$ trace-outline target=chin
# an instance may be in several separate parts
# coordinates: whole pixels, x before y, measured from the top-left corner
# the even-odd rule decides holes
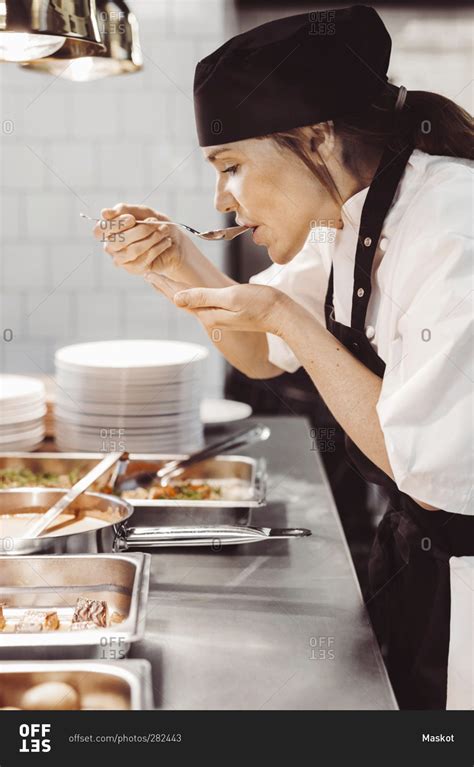
[[[296,256],[299,251],[295,248],[289,248],[283,249],[281,246],[271,245],[267,247],[267,251],[269,256],[274,263],[281,264],[285,264],[289,262]]]

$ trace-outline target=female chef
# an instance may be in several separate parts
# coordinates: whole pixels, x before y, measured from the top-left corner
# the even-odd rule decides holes
[[[386,80],[392,40],[378,15],[371,7],[358,7],[294,16],[270,22],[233,38],[196,65],[195,112],[200,146],[217,173],[215,204],[218,211],[235,213],[236,223],[252,227],[254,241],[267,249],[273,265],[246,285],[237,284],[211,264],[187,236],[171,226],[135,223],[144,217],[166,222],[167,217],[147,208],[122,204],[101,213],[107,223],[105,250],[130,273],[142,273],[156,289],[197,318],[209,332],[228,361],[251,378],[270,378],[303,365],[346,435],[348,458],[362,475],[388,495],[389,505],[378,529],[370,564],[371,593],[367,602],[401,708],[441,708],[455,705],[456,680],[450,674],[453,633],[468,632],[472,614],[454,625],[450,583],[453,563],[474,554],[474,515],[470,504],[472,387],[471,283],[473,122],[466,112],[441,95],[395,87]],[[474,671],[472,653],[456,659],[472,695]],[[103,239],[103,224],[96,227],[96,237]]]

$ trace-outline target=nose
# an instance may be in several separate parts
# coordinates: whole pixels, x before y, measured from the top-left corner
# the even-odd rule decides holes
[[[220,213],[227,213],[237,210],[238,206],[237,202],[233,196],[226,187],[226,183],[225,179],[218,178],[216,182],[214,201],[214,206]]]

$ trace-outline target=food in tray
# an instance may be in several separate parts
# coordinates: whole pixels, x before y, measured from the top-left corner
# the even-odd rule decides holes
[[[51,609],[28,609],[19,617],[9,618],[4,614],[3,609],[6,605],[0,605],[0,631],[4,633],[28,634],[42,632],[95,630],[108,627],[122,623],[126,616],[116,611],[112,612],[109,620],[109,607],[105,600],[94,600],[78,597],[73,615],[66,618],[62,616],[60,621],[57,610]]]
[[[107,622],[108,615],[107,602],[104,600],[96,600],[86,599],[83,597],[78,597],[74,613],[72,620],[72,624],[79,623],[88,623],[90,622],[99,627],[103,628],[107,626],[108,620]]]
[[[19,703],[18,707],[7,705],[0,707],[0,710],[125,710],[130,707],[122,694],[113,690],[85,690],[81,693],[70,683],[62,681],[49,681],[36,684],[26,689],[15,701]]]
[[[56,519],[39,537],[54,537],[71,534],[86,532],[104,527],[110,524],[110,520],[105,513],[98,510],[90,510],[86,512],[77,510],[68,510],[59,515]],[[0,515],[0,538],[9,539],[23,538],[26,527],[46,512],[49,507],[33,507],[29,509],[20,508],[9,513]]]
[[[189,481],[173,482],[166,486],[154,485],[148,488],[137,488],[136,490],[126,491],[120,495],[124,498],[150,500],[219,500],[222,495],[221,487],[197,480],[187,480]]]
[[[113,691],[99,690],[85,692],[81,698],[81,710],[127,710],[129,707],[121,694]]]
[[[7,489],[21,487],[36,487],[38,486],[56,488],[54,487],[69,488],[73,486],[85,472],[77,468],[67,473],[43,472],[34,472],[25,467],[19,467],[17,468],[0,468],[0,489]]]
[[[145,489],[140,488],[136,490],[122,493],[122,497],[127,498],[183,500],[218,500],[221,496],[221,488],[198,479],[172,483],[165,487],[155,485]],[[77,468],[67,473],[39,472],[34,472],[27,468],[0,468],[0,489],[7,489],[19,487],[32,487],[36,486],[70,488],[77,482],[85,471]]]
[[[21,618],[15,627],[15,633],[34,633],[42,631],[54,631],[59,629],[60,624],[57,612],[55,611],[48,611],[28,610]]]
[[[31,687],[23,693],[20,702],[20,708],[28,710],[77,710],[81,708],[80,701],[80,697],[76,689],[70,684],[63,682],[53,681],[55,682],[44,682]]]

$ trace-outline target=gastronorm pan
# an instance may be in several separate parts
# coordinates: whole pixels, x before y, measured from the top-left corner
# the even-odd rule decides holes
[[[251,510],[266,505],[266,460],[237,455],[223,455],[209,459],[189,468],[179,479],[214,480],[223,487],[224,496],[218,500],[157,500],[127,499],[129,504],[140,514],[134,514],[134,525],[153,526],[218,524],[249,525]],[[0,469],[11,468],[27,468],[36,473],[49,472],[57,474],[68,473],[74,470],[87,471],[103,458],[103,453],[12,453],[0,453]],[[157,470],[168,461],[184,457],[180,455],[131,454],[125,477],[140,471]],[[100,478],[91,489],[98,492],[105,488],[112,471]]]
[[[58,535],[56,530],[51,534],[48,530],[36,538],[28,539],[21,536],[25,521],[29,521],[33,512],[45,513],[67,490],[37,487],[0,490],[0,549],[5,556],[46,553],[67,554],[111,551],[126,551],[132,548],[174,546],[210,546],[217,551],[224,545],[236,545],[310,536],[312,532],[304,528],[279,528],[253,527],[249,525],[210,524],[170,525],[156,524],[150,528],[145,525],[131,526],[128,521],[133,512],[132,507],[124,500],[105,494],[85,492],[67,508],[68,515],[73,513],[75,517],[52,524],[70,526],[68,532]],[[73,529],[72,525],[79,522],[80,529]],[[11,531],[11,523],[16,527],[14,536]],[[27,519],[18,520],[23,513]]]
[[[22,696],[31,686],[47,682],[64,682],[73,686],[85,702],[92,693],[95,698],[95,709],[98,703],[97,694],[102,697],[104,708],[114,709],[149,710],[153,708],[153,701],[150,663],[146,660],[136,659],[117,662],[89,660],[43,661],[9,661],[0,663],[0,707],[19,707]]]
[[[146,612],[150,567],[150,555],[138,553],[118,554],[81,555],[68,557],[43,555],[35,556],[0,557],[0,601],[9,631],[0,631],[0,658],[16,659],[29,658],[43,659],[80,658],[121,659],[127,654],[132,644],[142,638],[145,630]],[[70,631],[69,624],[78,597],[107,601],[109,613],[117,612],[125,618],[122,622],[105,628],[94,628]],[[57,630],[28,633],[13,633],[13,626],[27,610],[55,610],[64,627]]]

